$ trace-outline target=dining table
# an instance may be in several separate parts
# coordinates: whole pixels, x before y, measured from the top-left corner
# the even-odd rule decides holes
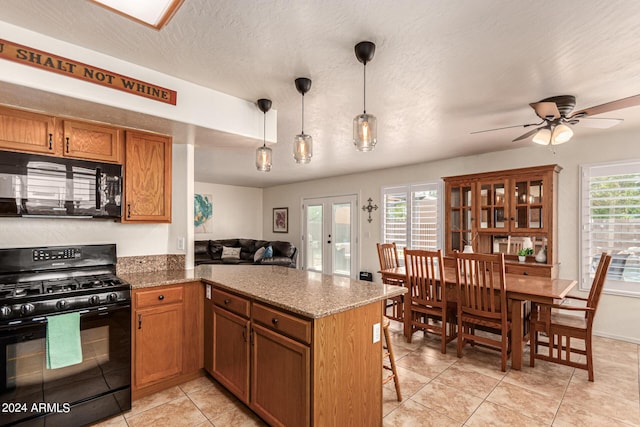
[[[527,301],[544,304],[550,304],[559,299],[563,299],[577,285],[577,280],[569,279],[562,279],[538,276],[506,273],[505,278],[505,284],[506,296],[508,300],[512,317],[512,344],[511,365],[512,369],[520,370],[522,365],[524,338],[523,304]],[[406,270],[404,265],[390,269],[380,270],[383,280],[386,278],[403,280],[406,287]],[[456,269],[445,265],[444,269],[446,289],[455,294],[456,290]],[[404,334],[407,338],[411,332],[410,316],[404,315]],[[404,313],[410,313],[411,295],[410,289],[404,300]]]

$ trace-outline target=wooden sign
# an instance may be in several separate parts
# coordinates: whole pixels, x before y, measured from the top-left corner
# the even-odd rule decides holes
[[[76,61],[4,40],[0,38],[0,58],[9,60],[86,81],[169,104],[176,105],[177,92],[152,84],[103,69],[95,67]]]

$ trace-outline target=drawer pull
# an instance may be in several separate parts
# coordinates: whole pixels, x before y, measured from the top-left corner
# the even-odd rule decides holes
[[[278,323],[278,319],[274,317],[273,319],[272,317],[272,323],[275,325],[279,324]]]
[[[529,274],[526,270],[525,272],[524,270],[523,275],[529,275]]]
[[[49,140],[48,142],[49,146],[49,150],[52,150],[52,133],[49,133]]]
[[[158,296],[159,301],[160,300],[164,300],[165,296],[164,298],[164,294],[163,296],[162,294]]]
[[[225,305],[228,305],[230,302],[230,300],[228,299],[226,299],[223,301]]]

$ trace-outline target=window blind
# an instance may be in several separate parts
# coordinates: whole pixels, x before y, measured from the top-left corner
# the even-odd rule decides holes
[[[604,292],[640,296],[640,161],[629,162],[588,165],[582,167],[581,202],[582,209],[581,264],[581,289],[586,291],[590,288],[600,254],[606,252],[613,256],[608,272]]]

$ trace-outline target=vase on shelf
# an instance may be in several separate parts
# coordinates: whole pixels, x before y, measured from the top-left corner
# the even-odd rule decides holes
[[[526,256],[519,256],[521,255],[518,256],[519,262],[525,262],[526,260]]]
[[[535,257],[535,261],[539,263],[546,263],[547,258],[546,253],[546,247],[544,246],[542,247],[541,247],[539,251],[536,255]]]
[[[522,241],[522,248],[525,249],[533,249],[533,243],[531,238],[529,237],[524,237]]]
[[[464,245],[464,247],[462,253],[472,253],[474,252],[472,246],[470,245]]]

